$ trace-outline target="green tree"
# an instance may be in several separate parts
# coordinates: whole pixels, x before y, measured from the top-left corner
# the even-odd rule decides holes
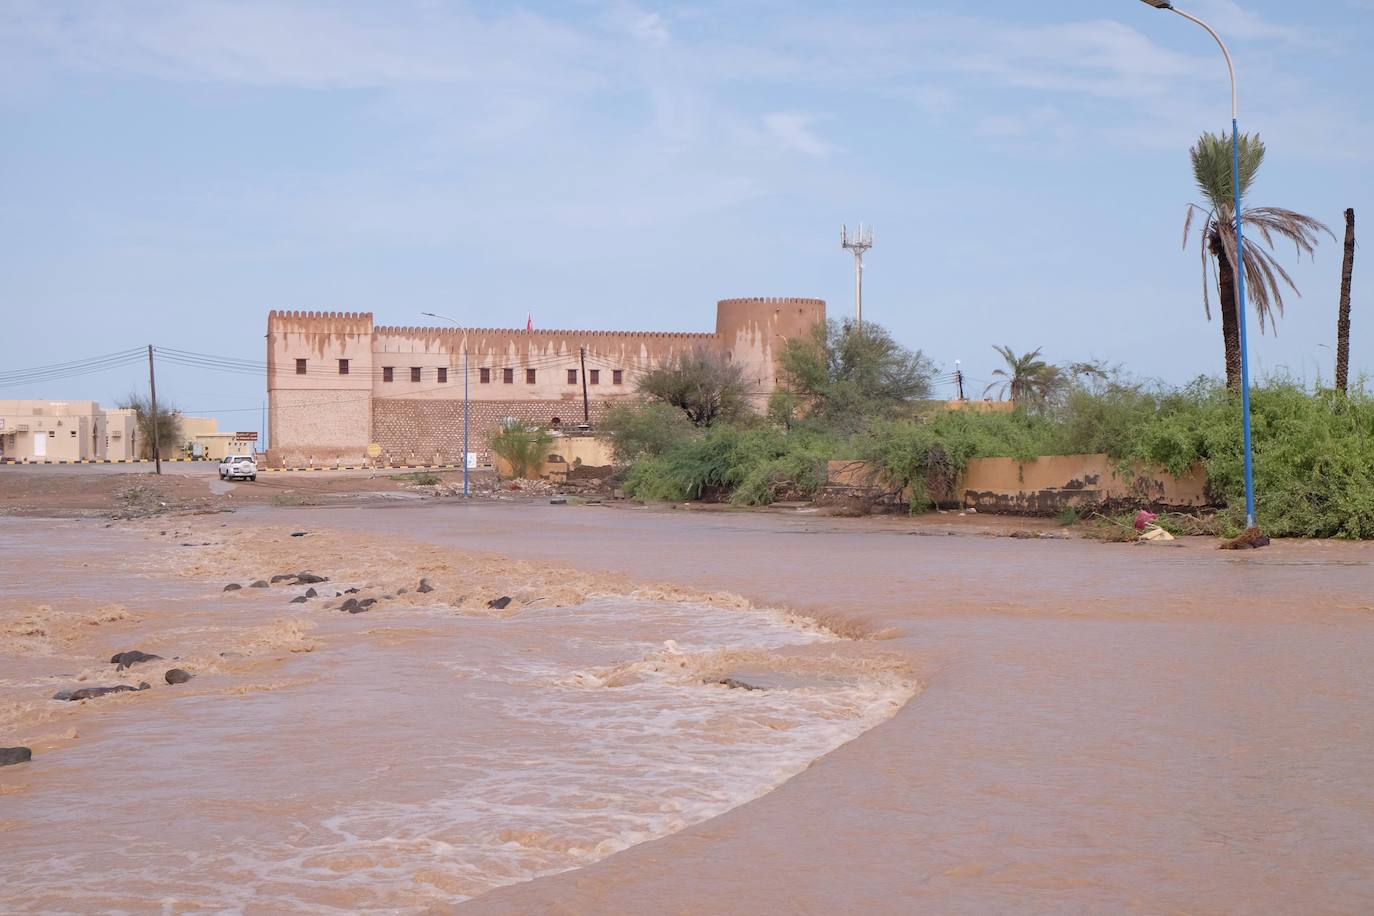
[[[1007,367],[994,370],[992,374],[997,380],[988,385],[984,392],[985,396],[996,390],[999,398],[1027,405],[1042,404],[1049,401],[1068,384],[1070,378],[1082,374],[1100,373],[1101,370],[1088,364],[1075,364],[1066,371],[1041,359],[1042,347],[1019,356],[1008,346],[993,347],[1004,359]]]
[[[934,365],[920,350],[912,351],[896,343],[885,329],[871,321],[860,325],[848,320],[816,323],[809,337],[788,339],[779,358],[785,386],[770,401],[770,416],[783,422],[799,413],[839,431],[859,429],[868,419],[895,416],[914,401],[929,397]]]
[[[524,423],[517,421],[506,421],[490,439],[490,445],[493,452],[511,464],[513,477],[528,479],[540,473],[553,438],[547,428],[541,425]]]
[[[1208,267],[1214,265],[1224,345],[1227,387],[1239,391],[1241,359],[1238,316],[1236,311],[1235,232],[1232,143],[1229,135],[1204,133],[1190,150],[1194,179],[1207,205],[1189,204],[1184,229],[1185,249],[1196,214],[1203,216],[1200,232],[1204,309],[1211,319]],[[1291,241],[1299,254],[1313,255],[1321,232],[1331,235],[1330,229],[1315,218],[1278,207],[1246,207],[1244,203],[1265,156],[1265,147],[1258,135],[1241,135],[1239,144],[1242,223],[1246,229],[1243,256],[1248,300],[1253,304],[1261,333],[1283,313],[1282,285],[1298,293],[1295,284],[1271,252],[1275,236]]]
[[[599,427],[611,435],[614,455],[617,463],[628,464],[643,458],[663,455],[675,445],[692,436],[696,429],[682,411],[660,401],[648,401],[638,404],[621,404],[611,407]]]
[[[149,399],[141,394],[132,392],[116,405],[122,409],[133,409],[135,416],[139,458],[153,458],[154,426],[156,422],[158,449],[162,456],[171,456],[186,444],[182,441],[182,414],[180,410],[165,401],[159,403],[155,421]]]
[[[681,410],[694,425],[705,428],[718,421],[736,418],[747,410],[747,391],[740,367],[713,353],[701,350],[679,351],[676,358],[645,373],[638,383],[639,391],[650,398]]]

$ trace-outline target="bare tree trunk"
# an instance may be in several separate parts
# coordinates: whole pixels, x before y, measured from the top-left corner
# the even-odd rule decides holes
[[[1226,382],[1228,389],[1239,392],[1241,385],[1241,357],[1239,327],[1237,311],[1235,274],[1219,235],[1214,231],[1209,238],[1209,246],[1218,264],[1218,304],[1220,312],[1225,356]]]
[[[1345,395],[1348,385],[1351,289],[1355,243],[1354,220],[1354,209],[1346,209],[1345,214],[1346,228],[1344,244],[1344,252],[1338,316],[1336,362],[1336,389]]]

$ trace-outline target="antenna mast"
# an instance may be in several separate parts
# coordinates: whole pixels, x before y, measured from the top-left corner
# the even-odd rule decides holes
[[[843,249],[852,251],[855,262],[855,319],[857,327],[862,327],[862,285],[863,259],[864,253],[873,246],[874,238],[871,227],[866,230],[861,222],[856,234],[851,236],[847,231],[847,227],[842,225],[841,241]]]

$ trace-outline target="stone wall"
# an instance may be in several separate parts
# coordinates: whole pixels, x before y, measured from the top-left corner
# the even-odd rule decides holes
[[[464,414],[462,401],[379,399],[372,406],[372,438],[382,449],[381,461],[398,464],[441,464],[462,463]],[[574,427],[582,422],[582,404],[539,400],[511,400],[507,401],[471,401],[469,422],[469,450],[477,453],[478,463],[484,466],[493,463],[489,448],[490,435],[510,416],[526,422],[553,426],[556,417],[563,426]],[[592,424],[600,423],[608,407],[608,402],[592,400],[589,405]]]

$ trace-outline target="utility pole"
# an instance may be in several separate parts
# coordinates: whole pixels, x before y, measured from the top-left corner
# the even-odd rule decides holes
[[[853,236],[848,235],[847,226],[842,226],[841,240],[843,249],[853,252],[855,263],[855,322],[857,327],[862,328],[862,288],[863,254],[873,246],[874,238],[871,228],[866,230],[860,222],[857,234]]]
[[[590,428],[589,413],[588,385],[586,363],[586,346],[580,347],[580,354],[584,410],[584,427]]]
[[[956,360],[956,367],[955,378],[958,394],[958,400],[962,401],[965,400],[961,367],[961,360]]]
[[[150,384],[150,397],[151,423],[153,450],[153,456],[155,464],[155,473],[161,475],[160,460],[159,431],[160,421],[157,404],[156,395],[153,345],[148,345],[148,357]]]

